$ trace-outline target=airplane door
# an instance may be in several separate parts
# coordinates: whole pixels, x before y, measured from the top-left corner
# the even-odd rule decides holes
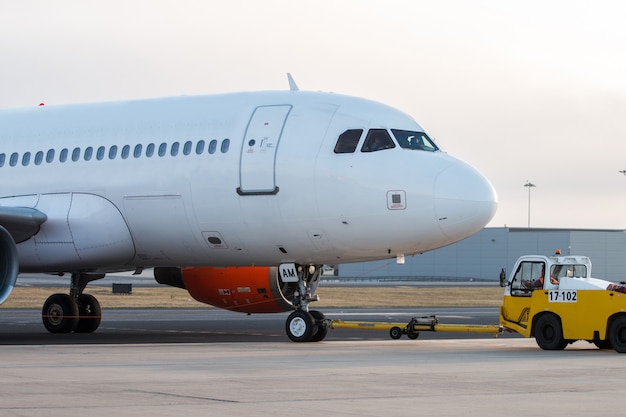
[[[241,195],[253,195],[276,194],[279,190],[275,182],[275,161],[278,145],[286,119],[292,107],[291,105],[277,105],[273,106],[260,106],[255,109],[247,127],[241,152],[240,165],[240,186],[236,191]]]

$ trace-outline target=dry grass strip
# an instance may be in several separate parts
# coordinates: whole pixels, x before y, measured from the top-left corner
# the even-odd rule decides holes
[[[436,288],[412,287],[320,287],[317,292],[321,300],[312,305],[317,309],[327,307],[420,307],[443,306],[499,306],[502,301],[503,289],[498,287],[440,287]],[[87,287],[86,292],[97,297],[103,308],[206,308],[207,306],[196,301],[184,290],[168,287],[134,287],[131,295],[112,294],[111,287]],[[68,293],[68,288],[36,287],[16,287],[9,298],[0,308],[41,308],[47,297],[54,293]]]

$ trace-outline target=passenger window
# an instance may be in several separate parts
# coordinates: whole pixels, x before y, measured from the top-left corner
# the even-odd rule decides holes
[[[52,163],[54,159],[55,154],[55,150],[54,149],[50,149],[47,151],[46,158],[46,162],[48,163]]]
[[[152,157],[154,154],[155,148],[155,144],[153,143],[151,143],[147,145],[146,150],[146,156],[148,157]]]
[[[158,156],[161,157],[165,156],[166,154],[167,149],[167,145],[166,143],[162,143],[159,145],[158,152]]]
[[[184,155],[188,155],[191,153],[192,147],[192,142],[190,141],[186,141],[183,148],[183,153]]]
[[[179,146],[180,148],[179,142],[174,142],[172,145],[170,152],[171,156],[177,156],[179,151]]]
[[[405,131],[406,130],[391,129],[392,132],[399,144],[401,148],[406,149],[429,151],[433,152],[439,150],[436,144],[428,136],[425,132]]]
[[[222,141],[221,148],[221,152],[223,153],[227,153],[229,149],[230,141],[229,139],[225,139]]]
[[[5,163],[6,157],[7,156],[3,153],[0,153],[0,167],[3,167]]]
[[[29,165],[30,161],[31,153],[29,152],[27,152],[23,154],[22,161],[22,165],[25,166]]]
[[[9,163],[11,167],[13,167],[17,165],[19,157],[18,153],[12,153]]]
[[[536,261],[537,262],[526,261],[521,263],[517,270],[511,283],[511,295],[518,296],[530,296],[533,290],[543,288],[543,283],[545,275],[545,266],[544,262]]]
[[[208,150],[209,154],[213,154],[216,152],[217,146],[217,140],[212,140],[209,145],[209,146]]]
[[[76,162],[77,161],[79,160],[80,156],[80,148],[77,147],[76,149],[75,147],[72,153],[72,161]]]
[[[197,155],[201,155],[204,151],[205,146],[205,142],[204,140],[200,140],[196,145],[196,153]]]
[[[69,152],[67,148],[63,148],[60,153],[59,157],[59,161],[63,163],[67,161],[68,154]]]
[[[96,159],[99,160],[99,161],[104,159],[106,151],[106,148],[103,146],[99,146],[96,152]]]
[[[108,157],[110,160],[116,159],[118,147],[116,145],[112,145],[109,150]]]
[[[139,144],[135,146],[134,150],[133,155],[135,158],[140,158],[141,156],[142,150],[142,146],[143,145]]]
[[[128,145],[124,145],[121,151],[121,155],[122,159],[127,159],[130,153],[130,146]]]
[[[394,148],[396,147],[388,132],[386,129],[369,129],[366,139],[361,149],[362,152],[371,152]]]
[[[93,148],[91,147],[87,147],[85,150],[84,154],[84,158],[87,162],[88,161],[92,158],[93,154]]]
[[[41,165],[41,164],[43,161],[43,155],[44,155],[42,151],[38,151],[35,156],[35,160],[34,161],[36,165]]]
[[[363,131],[362,129],[351,129],[347,130],[340,135],[338,139],[333,152],[339,154],[344,153],[351,153],[355,152],[357,146]]]

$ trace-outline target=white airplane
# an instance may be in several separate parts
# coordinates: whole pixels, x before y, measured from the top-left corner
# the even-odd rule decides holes
[[[404,257],[448,245],[478,232],[494,215],[498,201],[492,185],[472,166],[442,151],[417,122],[402,112],[373,101],[335,94],[299,91],[290,76],[291,91],[259,92],[90,104],[33,107],[0,111],[0,303],[10,295],[19,272],[71,275],[70,294],[54,294],[43,304],[42,320],[49,332],[93,332],[100,323],[101,309],[95,297],[82,292],[88,283],[109,273],[154,267],[157,282],[187,289],[196,300],[223,308],[248,313],[293,311],[284,326],[291,341],[322,341],[328,330],[322,313],[308,310],[314,300],[322,265]]]

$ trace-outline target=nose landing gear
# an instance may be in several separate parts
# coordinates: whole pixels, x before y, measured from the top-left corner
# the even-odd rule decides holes
[[[307,268],[302,266],[298,266],[297,274],[298,276],[298,291],[294,293],[294,298],[293,303],[296,309],[288,316],[285,326],[286,333],[290,340],[297,342],[315,342],[323,340],[326,336],[328,332],[328,327],[326,318],[321,312],[313,310],[309,312],[308,307],[310,302],[317,301],[318,297],[315,295],[322,269],[320,265],[316,266],[312,265]]]

